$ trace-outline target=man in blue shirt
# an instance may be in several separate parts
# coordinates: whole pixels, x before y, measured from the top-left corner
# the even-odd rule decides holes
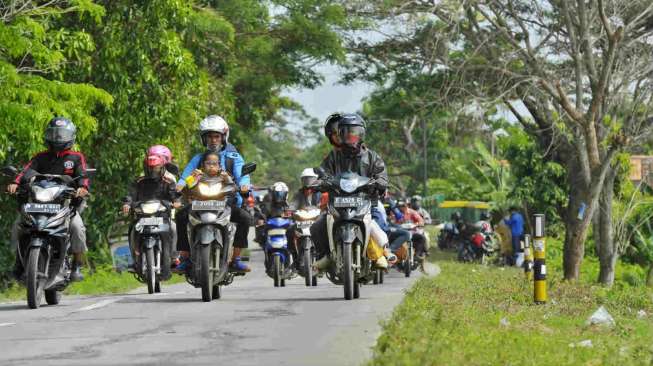
[[[242,193],[248,193],[250,189],[250,179],[248,175],[242,176],[242,168],[245,162],[235,147],[228,142],[229,128],[226,122],[221,116],[211,115],[201,121],[199,127],[200,138],[203,144],[208,150],[218,152],[220,157],[220,165],[230,174]],[[248,247],[248,231],[252,219],[250,214],[242,208],[242,196],[237,193],[234,207],[231,212],[231,222],[236,223],[236,231],[233,244],[234,248],[230,271],[249,272],[250,268],[240,260],[241,249]],[[176,272],[185,272],[191,264],[188,255],[190,249],[187,232],[188,209],[182,211],[177,215],[178,241],[178,248],[183,261],[176,267]],[[192,175],[195,170],[199,168],[203,154],[197,154],[191,160],[183,171],[177,184],[177,190],[181,191],[186,185],[186,179]]]
[[[524,220],[523,216],[519,213],[519,209],[516,207],[511,207],[511,216],[503,221],[510,227],[511,231],[512,238],[513,260],[516,264],[518,256],[522,251],[521,245],[521,241],[524,240]]]

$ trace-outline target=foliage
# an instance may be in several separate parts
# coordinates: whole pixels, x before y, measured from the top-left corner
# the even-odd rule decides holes
[[[420,279],[408,293],[404,301],[395,311],[391,319],[384,324],[382,334],[378,340],[370,364],[379,365],[517,364],[567,365],[572,364],[647,365],[652,359],[650,340],[653,335],[653,324],[650,320],[637,318],[637,311],[643,310],[650,315],[653,309],[650,290],[620,284],[611,289],[580,283],[562,282],[560,276],[561,257],[559,257],[557,271],[549,273],[549,303],[543,306],[533,305],[532,288],[524,279],[522,271],[511,269],[463,264],[442,260],[437,261],[442,270],[438,277]],[[585,326],[585,321],[600,305],[604,305],[613,316],[617,324],[614,330]],[[587,339],[592,340],[593,348],[569,347]],[[507,320],[508,325],[501,325],[501,319]]]

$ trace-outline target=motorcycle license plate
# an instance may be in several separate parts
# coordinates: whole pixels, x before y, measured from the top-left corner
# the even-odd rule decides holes
[[[210,201],[192,201],[192,211],[217,211],[224,210],[226,206],[226,201],[208,200]]]
[[[299,221],[301,222],[297,222],[297,226],[299,229],[310,228],[313,223],[313,221]]]
[[[30,203],[26,203],[24,206],[24,211],[28,213],[47,213],[51,214],[56,213],[61,209],[61,204],[52,204]]]
[[[353,208],[362,206],[365,200],[361,197],[335,197],[334,200],[334,207],[339,208]]]
[[[158,226],[163,224],[163,218],[161,217],[144,217],[146,218],[142,218],[139,220],[139,224],[143,226]]]

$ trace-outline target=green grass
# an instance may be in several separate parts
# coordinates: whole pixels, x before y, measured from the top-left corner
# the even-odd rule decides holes
[[[532,299],[532,285],[526,281],[522,271],[514,268],[503,268],[463,264],[451,261],[451,254],[436,252],[436,260],[442,271],[438,277],[420,279],[409,292],[390,320],[383,325],[383,334],[378,339],[370,365],[613,365],[650,365],[652,361],[653,341],[653,291],[641,286],[634,287],[625,281],[618,281],[610,290],[587,282],[573,283],[562,282],[559,270],[549,274],[549,303],[545,305],[534,305]],[[617,326],[611,329],[585,325],[586,320],[600,305],[604,305],[615,319]],[[592,340],[593,348],[569,347],[583,340]],[[646,319],[638,319],[637,313],[640,309],[649,313]],[[557,266],[557,260],[552,260],[552,270]],[[499,324],[504,317],[509,325]]]
[[[74,283],[65,289],[64,294],[69,295],[94,295],[118,293],[124,293],[145,285],[136,280],[132,274],[127,272],[119,273],[116,272],[109,266],[99,268],[92,274],[85,273],[85,281]],[[7,290],[0,293],[0,302],[23,300],[26,298],[26,291],[24,287],[14,282]],[[162,287],[172,284],[185,282],[184,276],[173,275],[171,279],[163,283]]]

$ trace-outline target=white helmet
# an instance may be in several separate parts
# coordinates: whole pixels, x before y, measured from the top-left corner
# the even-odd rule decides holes
[[[205,147],[207,145],[204,139],[205,135],[210,132],[217,132],[223,135],[224,139],[223,143],[225,144],[228,142],[229,132],[229,128],[227,122],[221,117],[217,115],[209,115],[200,122],[199,127],[200,140]]]
[[[289,189],[287,185],[283,182],[275,182],[271,188],[271,202],[279,204],[286,203],[287,198]]]
[[[304,178],[311,177],[318,178],[318,175],[314,172],[313,168],[307,168],[302,171],[300,178]]]

